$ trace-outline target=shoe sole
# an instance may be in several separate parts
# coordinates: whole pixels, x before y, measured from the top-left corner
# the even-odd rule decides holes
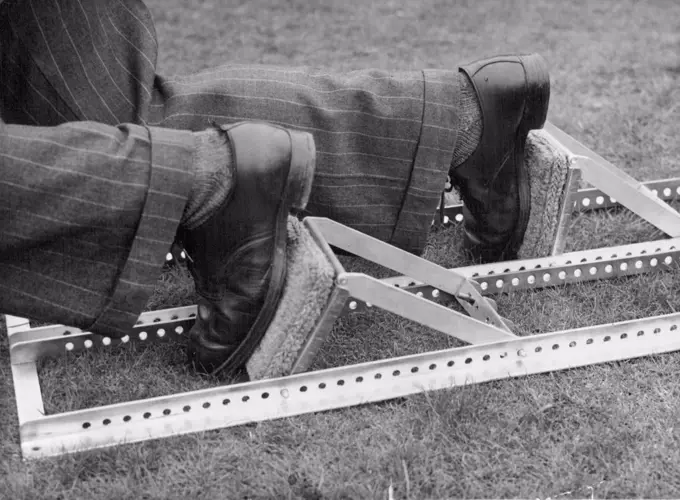
[[[305,209],[310,196],[315,168],[316,158],[315,142],[311,133],[289,130],[285,129],[290,138],[291,148],[291,156],[281,203],[278,208],[274,244],[274,255],[272,261],[270,281],[263,305],[251,328],[244,339],[225,361],[211,371],[212,376],[223,372],[233,373],[242,368],[246,363],[263,338],[273,318],[282,295],[286,279],[287,271],[286,259],[287,251],[287,222],[289,214],[293,210],[301,211]]]
[[[526,105],[522,121],[518,129],[515,141],[518,146],[515,150],[517,168],[519,215],[515,230],[507,245],[505,250],[502,254],[516,255],[523,241],[530,217],[531,197],[531,191],[529,175],[524,161],[526,141],[530,130],[542,129],[547,119],[550,91],[550,81],[547,63],[539,53],[517,57],[524,67],[527,89]]]

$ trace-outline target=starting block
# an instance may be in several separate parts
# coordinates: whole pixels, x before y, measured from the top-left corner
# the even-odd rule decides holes
[[[680,261],[680,215],[664,201],[680,198],[680,178],[643,184],[634,180],[551,124],[544,129],[552,141],[571,156],[569,187],[561,201],[560,223],[547,256],[449,270],[325,218],[305,218],[304,224],[334,268],[335,285],[325,310],[299,351],[290,376],[249,382],[45,416],[37,368],[40,359],[89,350],[108,349],[127,343],[165,341],[183,336],[197,317],[195,305],[143,313],[129,335],[117,340],[59,325],[31,328],[28,320],[7,315],[7,328],[23,458],[38,458],[268,420],[386,400],[428,391],[680,350],[680,313],[576,329],[519,337],[513,331],[513,326],[499,314],[491,295],[512,290],[533,289],[677,268]],[[311,372],[307,371],[338,317],[372,307],[381,308],[462,340],[467,346]],[[624,205],[671,237],[670,239],[563,254],[569,218],[574,210],[584,210]],[[394,270],[404,276],[379,280],[362,273],[347,273],[331,249],[331,245]],[[447,206],[441,211],[453,221],[462,220],[461,206]],[[467,316],[441,304],[453,300],[459,302]],[[576,189],[580,176],[595,188]]]

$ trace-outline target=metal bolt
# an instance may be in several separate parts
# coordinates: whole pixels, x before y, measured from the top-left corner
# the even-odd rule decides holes
[[[475,301],[473,297],[470,293],[464,292],[457,294],[456,298],[460,299],[467,302],[471,304],[473,304]]]

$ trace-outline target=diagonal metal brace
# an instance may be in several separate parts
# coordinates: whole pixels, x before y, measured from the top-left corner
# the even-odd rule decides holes
[[[303,221],[321,248],[326,248],[331,245],[435,287],[455,297],[468,314],[480,322],[476,329],[483,329],[498,340],[514,335],[504,320],[495,309],[494,304],[482,296],[477,284],[455,271],[447,269],[353,229],[326,218],[308,217]],[[355,293],[362,293],[357,288],[350,293],[359,299]],[[360,297],[364,300],[371,301],[371,299]],[[338,263],[336,268],[343,269]]]
[[[451,336],[470,344],[475,345],[514,339],[515,335],[505,330],[489,325],[489,321],[477,319],[459,313],[447,307],[386,283],[362,273],[346,273],[341,277],[343,286],[353,298],[369,302],[373,305]]]
[[[583,179],[611,197],[630,210],[671,237],[680,237],[680,214],[657,196],[647,187],[596,153],[585,146],[550,122],[546,122],[544,129],[569,152],[577,157],[578,165],[581,169]]]

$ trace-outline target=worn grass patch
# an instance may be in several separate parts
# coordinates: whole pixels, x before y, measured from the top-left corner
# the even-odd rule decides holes
[[[437,392],[365,406],[27,463],[21,462],[7,347],[0,342],[0,497],[13,499],[320,498],[386,498],[391,484],[396,498],[499,497],[562,498],[680,497],[680,376],[680,355],[673,354]],[[160,42],[160,73],[187,73],[225,62],[323,66],[338,70],[374,67],[397,70],[431,67],[450,68],[475,58],[502,52],[538,51],[550,62],[553,88],[549,119],[642,181],[679,175],[680,138],[680,3],[669,1],[562,2],[546,0],[451,2],[440,0],[392,0],[384,2],[282,0],[275,2],[149,0]],[[48,413],[201,388],[216,384],[185,369],[182,343],[139,346],[44,362],[41,371]],[[677,271],[531,292],[516,292],[499,298],[499,311],[529,334],[680,311],[680,282]],[[454,346],[449,339],[377,310],[344,318],[336,327],[315,364],[318,368]],[[568,251],[661,239],[661,234],[626,211],[604,211],[573,218]],[[163,275],[149,308],[162,308],[194,303],[191,281],[181,268]],[[426,256],[445,266],[462,266],[459,229],[433,232]],[[348,259],[349,268],[373,270]]]

